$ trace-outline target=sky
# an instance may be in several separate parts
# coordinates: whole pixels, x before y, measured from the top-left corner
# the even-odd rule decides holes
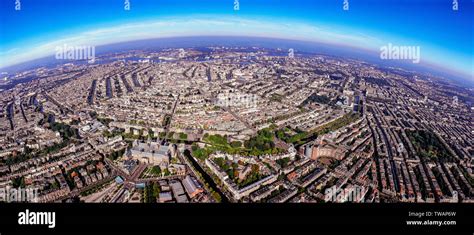
[[[54,54],[56,47],[65,45],[96,46],[142,39],[181,36],[259,36],[312,41],[376,51],[389,44],[403,46],[420,46],[421,61],[452,71],[474,81],[474,3],[470,0],[459,0],[458,11],[452,9],[453,0],[348,0],[349,10],[343,10],[344,0],[130,0],[130,10],[124,10],[125,0],[0,0],[0,69],[5,67]],[[21,10],[15,10],[15,1],[21,2]],[[237,1],[239,6],[238,10],[233,9]]]

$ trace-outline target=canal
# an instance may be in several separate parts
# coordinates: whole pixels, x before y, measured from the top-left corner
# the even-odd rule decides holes
[[[221,192],[221,191],[217,186],[211,177],[203,170],[199,164],[191,155],[190,151],[187,148],[184,152],[184,154],[188,160],[192,163],[195,169],[201,174],[204,179],[213,190],[220,195],[221,199],[221,202],[226,203],[228,202],[228,200],[225,194]]]

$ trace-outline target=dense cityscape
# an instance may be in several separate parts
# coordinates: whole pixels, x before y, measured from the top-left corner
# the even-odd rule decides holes
[[[474,180],[472,159],[474,152],[474,91],[453,84],[436,77],[395,68],[384,68],[361,61],[315,54],[300,54],[291,50],[250,47],[210,47],[206,48],[167,49],[156,51],[136,50],[99,56],[94,63],[68,63],[52,68],[43,67],[14,74],[3,74],[0,100],[0,187],[35,189],[35,202],[142,202],[149,203],[172,202],[361,202],[473,202]]]

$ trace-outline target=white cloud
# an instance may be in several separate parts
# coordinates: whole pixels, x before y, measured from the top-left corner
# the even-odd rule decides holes
[[[273,20],[263,19],[253,19],[228,16],[209,16],[201,15],[199,16],[194,16],[171,18],[165,18],[157,20],[123,24],[107,28],[93,29],[74,35],[66,36],[60,39],[52,40],[48,42],[40,42],[34,45],[22,45],[22,47],[8,50],[4,52],[0,52],[0,67],[4,67],[54,54],[56,46],[71,45],[80,45],[95,46],[135,40],[179,36],[251,36],[274,37],[279,38],[323,42],[326,43],[357,46],[367,48],[379,39],[363,34],[348,34],[348,32],[341,33],[318,26],[303,23],[289,22],[278,22]]]

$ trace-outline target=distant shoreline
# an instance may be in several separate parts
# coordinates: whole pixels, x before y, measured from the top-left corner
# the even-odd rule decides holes
[[[433,65],[422,64],[414,64],[404,61],[384,60],[380,60],[378,52],[363,50],[359,48],[353,48],[314,42],[293,40],[287,39],[238,36],[191,36],[187,37],[175,37],[138,40],[110,44],[97,47],[97,55],[99,56],[114,52],[124,52],[134,50],[160,50],[168,48],[180,48],[222,46],[229,46],[258,47],[272,49],[281,48],[286,49],[291,48],[295,49],[297,53],[310,53],[321,54],[329,56],[340,57],[359,60],[371,63],[375,65],[388,68],[395,67],[421,73],[425,73],[440,77],[463,87],[474,88],[474,81],[452,74],[452,71],[447,71],[442,68],[433,68]],[[15,73],[42,67],[50,68],[72,62],[67,60],[58,60],[53,56],[49,56],[3,68],[1,72]],[[3,89],[9,89],[13,87],[10,85],[0,85]]]

